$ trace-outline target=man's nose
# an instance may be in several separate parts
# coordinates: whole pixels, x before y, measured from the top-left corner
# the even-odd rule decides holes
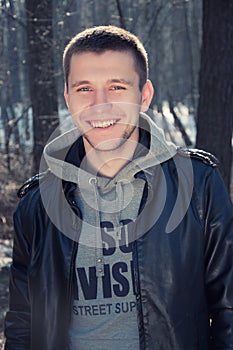
[[[92,104],[96,111],[100,110],[102,113],[102,111],[107,109],[110,108],[111,104],[109,101],[106,91],[102,90],[96,90],[94,96],[94,100],[93,98]]]

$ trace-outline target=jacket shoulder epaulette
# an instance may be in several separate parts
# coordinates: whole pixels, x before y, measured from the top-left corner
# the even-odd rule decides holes
[[[212,154],[208,152],[198,149],[190,149],[181,147],[179,148],[178,149],[178,154],[180,154],[182,156],[196,159],[200,160],[204,163],[213,167],[217,167],[219,164],[219,162],[217,158]]]
[[[34,176],[25,181],[22,186],[18,189],[17,194],[18,197],[21,198],[30,190],[39,184],[41,180],[45,178],[49,172],[49,170],[46,171],[38,174],[37,174]]]

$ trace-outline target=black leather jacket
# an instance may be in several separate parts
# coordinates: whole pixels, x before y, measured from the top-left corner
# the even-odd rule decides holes
[[[140,350],[196,350],[233,349],[233,224],[232,205],[215,164],[207,154],[196,152],[180,151],[175,157],[152,169],[150,178],[144,191],[141,206],[141,214],[130,228],[136,236],[133,245],[134,275],[138,313],[138,325],[140,344]],[[10,288],[10,308],[5,319],[5,333],[7,338],[5,350],[68,350],[68,332],[73,296],[73,279],[75,260],[78,249],[77,236],[80,230],[79,210],[76,206],[74,194],[74,184],[66,183],[65,188],[67,201],[75,213],[68,221],[75,237],[68,237],[60,232],[48,217],[41,199],[40,189],[52,194],[47,204],[54,207],[54,214],[61,224],[65,215],[70,215],[59,210],[61,192],[58,179],[51,173],[47,173],[42,179],[39,187],[37,177],[30,181],[21,189],[22,198],[15,215],[15,236]],[[186,170],[191,157],[193,177]],[[161,197],[166,198],[161,209]]]

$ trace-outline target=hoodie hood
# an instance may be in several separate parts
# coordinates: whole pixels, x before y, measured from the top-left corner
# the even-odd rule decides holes
[[[56,138],[46,145],[44,152],[44,157],[46,162],[52,173],[63,180],[79,184],[80,186],[80,179],[84,187],[88,184],[93,177],[98,177],[104,186],[109,186],[112,179],[104,178],[85,170],[85,152],[80,131],[76,127]],[[114,177],[114,183],[119,180],[124,179],[130,181],[134,178],[135,174],[141,171],[150,172],[150,168],[161,163],[166,161],[174,156],[177,152],[177,148],[173,143],[166,141],[162,129],[160,129],[150,117],[145,114],[141,113],[140,124],[140,137],[138,146],[135,151],[133,159]],[[73,145],[74,146],[78,139],[78,142],[72,155],[75,156],[75,160],[68,156]]]

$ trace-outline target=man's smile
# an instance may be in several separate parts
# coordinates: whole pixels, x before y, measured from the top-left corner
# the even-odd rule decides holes
[[[89,122],[92,127],[95,128],[106,128],[115,124],[116,124],[117,120],[116,119],[112,119],[110,120],[101,120],[91,121]]]

